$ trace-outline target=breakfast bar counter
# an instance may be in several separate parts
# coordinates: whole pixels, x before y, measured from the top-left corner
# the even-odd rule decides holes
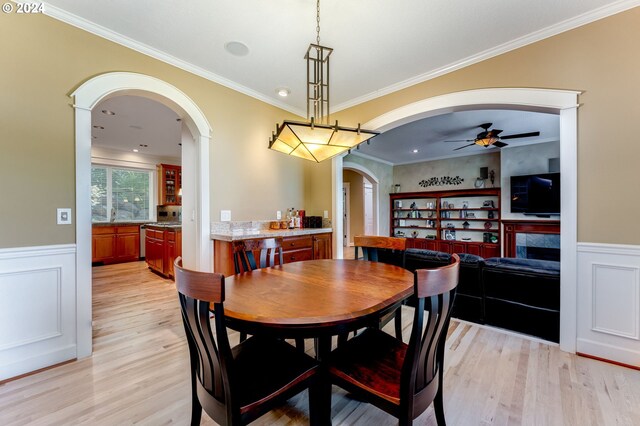
[[[240,224],[212,224],[211,235],[214,248],[214,271],[229,276],[236,274],[233,259],[233,242],[238,241],[255,240],[269,238],[278,238],[282,240],[283,259],[285,264],[298,261],[332,258],[332,227],[316,228],[271,229],[263,223],[255,222],[247,222]]]

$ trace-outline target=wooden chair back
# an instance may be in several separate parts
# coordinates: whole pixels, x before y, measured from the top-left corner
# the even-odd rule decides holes
[[[362,249],[364,260],[375,261],[380,261],[383,259],[382,252],[396,251],[399,252],[395,258],[395,260],[389,263],[403,263],[404,254],[403,254],[406,248],[406,239],[404,238],[377,236],[354,236],[355,258],[359,259],[359,248]],[[397,266],[403,266],[402,264],[398,264]]]
[[[283,265],[282,239],[278,238],[268,238],[264,239],[233,241],[234,262],[235,272],[237,274],[267,267],[274,266],[277,264]],[[259,264],[256,260],[256,253],[258,253]]]
[[[176,285],[180,303],[182,316],[190,353],[192,400],[192,424],[199,424],[202,408],[218,423],[226,425],[228,418],[240,418],[239,405],[234,403],[230,387],[232,380],[229,369],[233,361],[225,321],[223,304],[224,300],[224,275],[216,273],[207,273],[187,270],[182,267],[182,260],[179,256],[174,263]],[[210,308],[213,304],[214,320],[216,334],[211,333]],[[234,408],[238,413],[230,413]]]
[[[410,419],[416,413],[420,413],[430,405],[438,395],[442,399],[442,385],[445,341],[459,277],[460,257],[456,254],[452,254],[452,264],[434,269],[419,269],[414,272],[414,292],[417,300],[411,334],[401,375],[400,392],[401,396],[408,399],[405,408],[411,411]],[[436,411],[439,425],[444,423],[444,415],[441,409]],[[429,313],[425,322],[425,309]],[[443,401],[439,401],[440,408]]]
[[[192,405],[191,424],[199,426],[203,409],[219,425],[243,425],[251,422],[305,389],[314,386],[320,365],[306,354],[297,350],[283,340],[266,336],[254,337],[230,349],[223,304],[225,297],[225,279],[222,274],[191,271],[182,268],[182,261],[179,256],[174,263],[176,283],[190,356]],[[310,416],[317,410],[318,391],[314,388],[309,391]],[[213,321],[215,333],[211,330],[210,305],[214,311]]]

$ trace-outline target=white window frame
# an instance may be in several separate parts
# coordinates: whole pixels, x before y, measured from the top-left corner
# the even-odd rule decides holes
[[[157,172],[155,168],[143,167],[131,167],[123,165],[121,161],[115,161],[113,162],[92,162],[91,168],[97,167],[106,169],[107,173],[106,179],[107,181],[107,204],[106,208],[109,216],[113,206],[112,199],[112,173],[113,169],[137,171],[138,172],[147,172],[149,175],[149,215],[148,219],[127,221],[128,222],[155,222],[157,213],[153,206],[157,205],[157,195],[156,188]],[[110,223],[110,217],[105,221],[93,221],[93,215],[91,218],[92,223]],[[117,219],[114,223],[118,223]]]

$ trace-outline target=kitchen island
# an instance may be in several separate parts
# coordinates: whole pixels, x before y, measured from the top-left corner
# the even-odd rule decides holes
[[[176,257],[181,256],[182,252],[182,228],[180,223],[170,222],[164,223],[145,224],[145,256],[148,267],[153,271],[163,276],[174,278],[174,271],[173,264]]]
[[[235,271],[233,259],[233,241],[252,240],[270,238],[281,238],[282,242],[284,263],[289,263],[297,261],[317,259],[332,259],[332,228],[308,228],[280,229],[274,230],[263,227],[239,227],[235,229],[231,227],[227,228],[213,227],[211,235],[214,247],[214,272],[218,272],[228,276],[234,275]]]

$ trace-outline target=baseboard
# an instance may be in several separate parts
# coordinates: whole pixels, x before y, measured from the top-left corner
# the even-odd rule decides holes
[[[640,352],[628,349],[623,347],[607,344],[601,342],[584,339],[578,339],[577,344],[577,353],[583,356],[611,363],[618,365],[622,365],[629,368],[640,370]]]

